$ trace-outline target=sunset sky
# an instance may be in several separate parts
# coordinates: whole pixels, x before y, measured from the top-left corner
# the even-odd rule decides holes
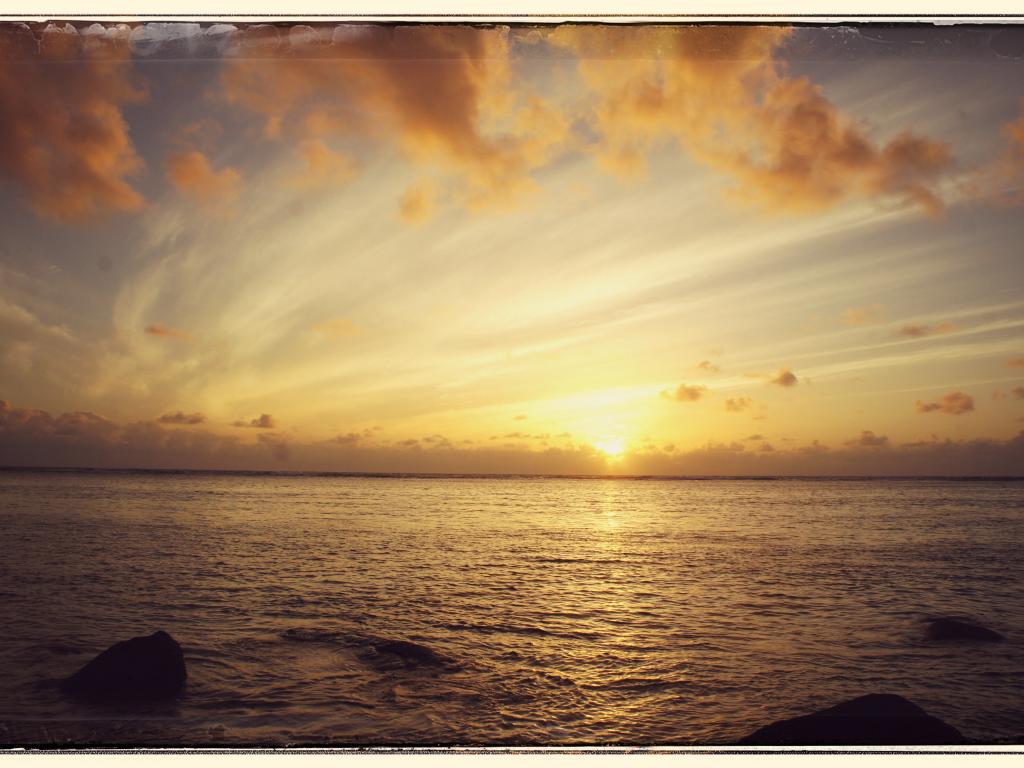
[[[0,464],[300,470],[680,474],[1021,474],[1024,453],[1024,60],[1000,54],[993,30],[967,32],[953,45],[949,27],[860,34],[853,29],[659,26],[468,27],[335,25],[237,29],[228,25],[29,27],[9,24],[0,41]]]

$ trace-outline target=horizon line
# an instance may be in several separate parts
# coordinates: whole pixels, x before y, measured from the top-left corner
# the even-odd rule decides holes
[[[196,468],[89,467],[0,465],[0,472],[151,474],[177,475],[190,474],[267,476],[381,478],[404,479],[529,479],[630,480],[676,481],[683,480],[934,480],[959,481],[1024,481],[1024,475],[786,475],[773,474],[755,475],[721,475],[705,474],[683,475],[614,474],[511,473],[406,472],[314,470],[263,470]]]

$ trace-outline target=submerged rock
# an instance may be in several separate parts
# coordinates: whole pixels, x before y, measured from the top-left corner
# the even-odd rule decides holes
[[[936,618],[927,620],[929,624],[927,635],[929,639],[942,641],[947,640],[963,640],[983,642],[1005,642],[1005,637],[991,629],[952,618]]]
[[[395,655],[402,659],[406,666],[443,666],[447,664],[447,659],[425,646],[406,641],[384,641],[374,644],[373,648],[378,653]]]
[[[905,698],[890,694],[869,694],[812,714],[776,722],[758,730],[739,741],[741,745],[781,746],[785,745],[800,746],[943,745],[964,743],[965,739],[957,729],[932,716]]]
[[[181,691],[187,676],[182,650],[179,644],[166,632],[158,631],[150,635],[119,642],[104,651],[73,675],[62,682],[61,687],[67,693],[85,699],[106,703],[150,701],[173,697]]]

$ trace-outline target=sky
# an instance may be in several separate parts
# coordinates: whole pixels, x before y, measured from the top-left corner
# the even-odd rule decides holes
[[[3,25],[0,40],[0,465],[392,472],[724,475],[791,474],[1020,475],[1024,464],[1024,62],[1010,30],[949,28],[873,29],[768,26],[242,25]]]

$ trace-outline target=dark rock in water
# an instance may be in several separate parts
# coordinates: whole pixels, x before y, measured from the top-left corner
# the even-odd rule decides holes
[[[990,629],[952,618],[927,619],[929,624],[928,637],[933,640],[963,640],[985,642],[1005,642],[1005,637]]]
[[[784,746],[804,746],[937,745],[961,744],[966,741],[957,729],[930,715],[913,703],[899,696],[890,694],[869,694],[812,714],[780,721],[764,727],[740,740],[738,745]]]
[[[61,688],[69,694],[89,700],[106,703],[151,701],[172,697],[181,691],[187,676],[182,649],[170,635],[163,631],[158,631],[149,636],[133,638],[111,646],[62,683]]]
[[[448,663],[446,659],[427,647],[406,641],[385,641],[374,644],[374,650],[380,653],[392,654],[402,659],[407,666],[442,666]]]

